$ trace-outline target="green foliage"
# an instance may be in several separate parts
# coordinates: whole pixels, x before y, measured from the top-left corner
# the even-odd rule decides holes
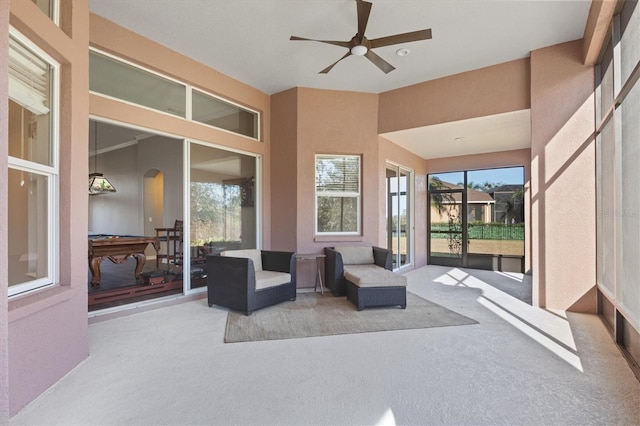
[[[517,240],[524,241],[524,224],[520,224],[506,225],[502,223],[493,222],[489,223],[479,222],[470,222],[468,225],[468,239],[487,240]],[[451,217],[448,222],[432,223],[431,230],[436,231],[431,234],[432,238],[442,239],[447,238],[447,234],[441,234],[436,232],[440,231],[459,230],[454,226],[452,230]],[[459,229],[461,232],[461,225]]]

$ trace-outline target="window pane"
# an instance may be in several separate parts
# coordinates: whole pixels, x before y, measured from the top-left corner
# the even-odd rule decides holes
[[[49,18],[53,18],[54,10],[54,0],[32,0]]]
[[[615,163],[615,138],[613,120],[610,120],[602,130],[601,135],[601,185],[603,214],[601,239],[602,247],[602,284],[613,293],[615,286],[615,256],[616,250],[615,217],[616,202],[615,191],[615,176],[616,172]]]
[[[360,187],[360,158],[356,156],[344,156],[338,157],[322,156],[318,156],[316,160],[316,188],[317,192],[338,192],[358,194]]]
[[[90,90],[120,99],[181,117],[185,118],[186,98],[186,87],[180,84],[135,67],[113,59],[92,51],[90,55]]]
[[[600,89],[601,93],[600,104],[600,119],[603,119],[614,103],[614,83],[613,55],[613,50],[611,40],[610,40],[605,50],[603,59],[601,65],[601,85]]]
[[[323,196],[318,198],[317,225],[318,232],[323,233],[354,232],[358,232],[358,197],[327,197]]]
[[[48,177],[13,169],[8,170],[8,207],[8,274],[10,287],[48,276],[48,184]]]
[[[637,63],[640,59],[640,32],[640,8],[637,0],[626,0],[621,13],[621,69],[622,85],[628,79]]]
[[[410,243],[411,233],[410,226],[411,222],[410,211],[410,184],[409,179],[411,174],[405,170],[401,169],[400,171],[399,188],[399,197],[398,201],[399,213],[399,240],[400,266],[401,266],[411,263],[410,254]]]
[[[52,95],[51,84],[53,72],[52,66],[43,60],[17,40],[10,38],[9,69],[9,155],[18,158],[53,167],[53,160],[51,140],[51,111]]]
[[[640,271],[640,195],[637,184],[640,180],[640,84],[636,83],[620,107],[621,125],[621,156],[622,160],[621,181],[621,197],[620,210],[615,216],[621,232],[621,251],[618,261],[620,272],[620,278],[617,282],[616,297],[631,315],[636,325],[640,323],[640,285],[638,285],[638,278]]]
[[[209,95],[193,90],[192,93],[192,119],[199,122],[236,133],[254,138],[258,138],[258,114],[254,112],[246,110]]]
[[[217,254],[224,250],[244,248],[257,248],[256,228],[255,189],[256,158],[198,144],[191,144],[190,218],[190,230],[191,248],[201,253]]]

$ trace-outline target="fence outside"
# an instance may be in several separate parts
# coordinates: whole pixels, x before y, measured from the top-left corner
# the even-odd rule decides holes
[[[524,224],[507,225],[496,223],[468,223],[468,238],[472,240],[519,240],[524,241]],[[450,232],[449,223],[431,223],[431,238],[436,239],[447,239]]]

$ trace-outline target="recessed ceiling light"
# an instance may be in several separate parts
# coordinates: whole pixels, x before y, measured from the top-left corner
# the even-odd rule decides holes
[[[463,137],[457,137],[453,140],[456,142],[460,142],[464,141],[465,138]]]
[[[410,51],[410,50],[405,48],[401,48],[396,51],[396,55],[399,56],[405,56],[409,55]]]

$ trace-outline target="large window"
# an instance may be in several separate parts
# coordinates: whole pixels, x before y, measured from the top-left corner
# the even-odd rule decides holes
[[[596,73],[597,81],[596,100],[598,123],[596,144],[597,204],[597,279],[599,294],[599,311],[613,330],[616,340],[636,361],[640,359],[640,286],[637,278],[640,273],[640,196],[637,185],[640,175],[640,86],[637,81],[640,77],[640,7],[637,0],[626,0],[615,18]]]
[[[341,234],[354,235],[360,233],[361,188],[360,183],[360,156],[316,155],[316,234]]]
[[[57,64],[24,37],[12,31],[9,40],[9,67],[8,204],[8,275],[10,296],[18,294],[56,282],[57,266],[56,251],[58,174],[57,111]]]
[[[470,171],[442,173],[429,175],[429,263],[436,264],[516,272],[523,272],[523,262],[525,253],[524,234],[525,211],[524,206],[524,169],[520,167],[511,167]]]
[[[257,161],[256,157],[228,151],[209,146],[190,143],[190,231],[191,247],[199,249],[199,254],[217,254],[224,250],[252,248],[258,248],[256,196],[255,192],[257,169]]]
[[[169,78],[107,54],[91,50],[89,55],[90,75],[90,91],[102,95],[139,105],[148,108],[258,140],[260,139],[260,114],[247,108],[242,107],[232,102],[196,89],[186,84]]]

